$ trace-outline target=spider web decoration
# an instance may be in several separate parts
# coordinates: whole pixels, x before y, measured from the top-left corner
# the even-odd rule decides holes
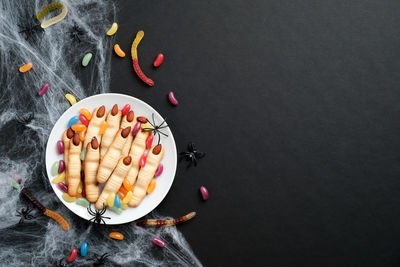
[[[34,18],[29,20],[25,23],[17,26],[21,29],[20,30],[19,33],[23,35],[26,41],[33,41],[40,37],[41,37],[42,33],[43,35],[44,29],[40,27],[40,22],[35,19],[37,18]]]
[[[162,119],[164,120],[158,125],[156,124],[154,116],[154,112],[152,115],[152,123],[149,119],[148,122],[152,127],[153,128],[143,128],[143,131],[152,132],[154,136],[158,135],[158,140],[157,144],[160,144],[161,135],[168,137],[168,135],[160,130],[169,127],[166,123],[165,125],[163,124],[167,122],[166,121],[166,119]]]

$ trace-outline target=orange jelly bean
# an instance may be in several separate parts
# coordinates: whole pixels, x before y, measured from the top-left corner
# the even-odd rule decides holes
[[[86,130],[87,129],[84,130],[79,132],[79,137],[80,141],[84,141],[85,140]]]
[[[86,130],[86,126],[83,124],[75,124],[71,126],[72,130],[76,132],[81,132]]]
[[[117,44],[114,45],[114,50],[116,54],[120,57],[125,57],[125,52],[120,48],[121,47]]]
[[[125,179],[124,177],[123,183],[123,187],[128,191],[133,191],[133,186],[126,177]]]
[[[32,67],[33,66],[31,62],[28,62],[28,63],[24,65],[19,68],[19,71],[22,73],[29,71]]]
[[[149,185],[147,189],[147,194],[149,194],[153,192],[155,190],[156,184],[155,180],[152,180]]]
[[[118,194],[121,200],[122,199],[126,196],[126,195],[128,192],[125,188],[124,186],[121,186],[118,192]]]
[[[80,111],[80,113],[86,117],[86,119],[90,121],[92,117],[92,116],[89,110],[85,108],[81,108]]]
[[[124,235],[118,232],[111,232],[109,235],[111,238],[119,240],[123,240],[124,239]]]
[[[107,122],[103,121],[100,126],[100,128],[99,135],[103,135],[108,127],[108,126]]]

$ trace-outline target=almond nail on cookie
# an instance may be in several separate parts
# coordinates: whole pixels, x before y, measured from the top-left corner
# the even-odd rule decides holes
[[[105,121],[106,117],[106,113],[105,106],[103,105],[99,107],[98,107],[94,110],[93,114],[86,132],[85,139],[83,145],[84,148],[86,148],[88,143],[93,139],[91,138],[96,137],[97,140],[100,144],[102,136],[100,134],[100,129],[101,123]]]

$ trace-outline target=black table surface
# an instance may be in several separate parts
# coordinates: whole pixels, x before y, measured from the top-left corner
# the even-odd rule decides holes
[[[400,164],[400,127],[397,120],[400,114],[400,32],[399,1],[356,0],[296,1],[236,1],[142,1],[119,1],[117,15],[119,26],[116,42],[128,52],[136,32],[143,29],[146,34],[139,47],[139,59],[144,73],[155,80],[155,86],[150,88],[143,84],[132,71],[131,61],[113,57],[110,91],[135,96],[150,104],[166,117],[176,140],[178,151],[184,151],[188,142],[192,141],[207,154],[196,167],[186,168],[186,163],[180,162],[172,189],[157,210],[162,214],[179,216],[191,211],[198,212],[196,219],[178,226],[204,266],[266,265],[271,266],[399,266],[400,216],[396,209],[400,203]],[[160,68],[154,69],[151,63],[160,51],[166,57]],[[174,91],[180,105],[174,108],[167,100],[168,91]],[[202,184],[210,191],[209,201],[202,201],[198,190]]]

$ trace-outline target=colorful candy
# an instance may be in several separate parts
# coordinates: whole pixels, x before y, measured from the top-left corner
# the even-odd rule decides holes
[[[65,164],[64,160],[61,160],[59,161],[58,174],[62,173],[65,169]]]
[[[66,16],[68,12],[68,8],[62,3],[57,1],[51,3],[43,8],[36,16],[37,20],[40,20],[44,18],[47,14],[56,9],[60,9],[62,11],[59,14],[46,20],[41,23],[41,27],[44,29],[63,20]]]
[[[122,213],[122,209],[120,208],[118,208],[114,206],[110,207],[109,206],[109,210],[114,211],[112,212],[116,213],[120,215]]]
[[[164,59],[164,55],[161,53],[159,53],[156,58],[153,64],[154,67],[159,67],[162,63]]]
[[[121,209],[124,210],[125,210],[129,207],[127,203],[121,203]]]
[[[156,184],[155,180],[152,180],[148,186],[147,191],[146,189],[147,194],[149,194],[153,192],[155,190]]]
[[[127,191],[131,191],[133,190],[133,186],[129,181],[127,178],[124,178],[123,182],[123,186]]]
[[[124,116],[128,114],[131,108],[129,104],[126,104],[121,111],[121,115]]]
[[[137,51],[137,47],[142,39],[144,35],[144,33],[143,31],[139,31],[136,36],[132,44],[131,49],[131,53],[133,62],[133,66],[136,73],[141,80],[147,84],[147,85],[152,86],[154,85],[154,81],[147,77],[142,71],[139,65],[138,60]]]
[[[179,105],[178,104],[178,101],[175,97],[173,92],[171,91],[170,93],[169,91],[168,98],[172,105],[173,104],[175,106]]]
[[[10,181],[12,185],[15,189],[19,189],[20,188],[20,184],[14,179],[10,179]]]
[[[57,143],[57,150],[59,154],[63,154],[64,152],[64,144],[62,140],[58,140]]]
[[[31,62],[29,62],[19,68],[19,71],[22,73],[29,71],[32,67],[33,66]]]
[[[88,53],[83,57],[82,62],[82,66],[86,67],[89,63],[92,58],[93,54],[92,56],[92,53]]]
[[[80,194],[82,193],[83,187],[82,182],[81,180],[78,186],[77,192]]]
[[[152,131],[154,128],[153,126],[147,123],[142,123],[141,125],[141,129],[144,130],[148,131]]]
[[[69,120],[68,124],[68,128],[71,128],[72,126],[73,125],[79,121],[79,116],[76,115],[74,116]]]
[[[84,124],[87,128],[89,124],[89,120],[82,114],[80,114],[79,117],[79,119],[83,125]]]
[[[75,124],[71,126],[72,130],[76,132],[80,132],[86,130],[86,126],[83,124]]]
[[[86,156],[87,149],[83,149],[81,152],[80,158],[83,162],[85,160]]]
[[[81,245],[80,252],[81,256],[86,256],[87,254],[87,249],[88,245],[87,242],[83,242]]]
[[[114,206],[117,208],[121,208],[121,204],[119,195],[117,193],[115,196],[114,202]]]
[[[103,135],[108,127],[108,126],[107,122],[103,121],[100,126],[99,135]]]
[[[115,52],[118,56],[123,58],[123,56],[124,58],[126,54],[125,53],[120,47],[119,44],[115,44],[114,46],[114,50]]]
[[[115,193],[110,193],[109,196],[108,195],[106,202],[107,200],[107,206],[110,208],[114,206]]]
[[[57,162],[54,162],[51,168],[51,174],[52,176],[56,176],[58,173],[59,165],[59,161],[55,161]]]
[[[112,238],[118,240],[122,240],[124,239],[124,235],[118,232],[112,232],[108,235]]]
[[[60,174],[51,181],[54,183],[59,183],[63,181],[64,181],[65,177],[65,172],[63,172]]]
[[[68,259],[68,262],[72,262],[76,259],[77,255],[77,250],[76,248],[72,248],[74,249],[72,250],[70,255]]]
[[[141,122],[138,121],[135,125],[132,131],[132,136],[134,136],[138,133],[141,128]]]
[[[153,238],[152,241],[153,243],[160,247],[164,247],[166,246],[164,241],[158,238]]]
[[[144,153],[141,157],[139,163],[140,167],[143,168],[145,166],[147,157],[147,154]]]
[[[48,83],[44,83],[42,87],[39,89],[38,94],[40,96],[44,95],[47,91],[49,87]]]
[[[79,136],[80,141],[84,141],[85,140],[85,136],[87,131],[86,129],[82,131],[80,131],[78,136]]]
[[[157,177],[161,175],[163,171],[163,164],[161,163],[160,162],[156,170],[154,177]]]
[[[61,182],[62,183],[58,183],[57,185],[59,189],[65,193],[69,192],[68,191],[68,189],[67,185]]]
[[[124,198],[128,192],[125,188],[124,186],[121,186],[118,191],[117,193],[119,196],[119,198],[120,200]]]
[[[154,219],[146,219],[142,221],[137,222],[136,225],[141,226],[158,226],[156,227],[163,226],[173,226],[187,221],[191,219],[196,216],[196,212],[191,212],[179,218],[178,218],[166,220]]]
[[[202,186],[201,185],[200,190],[203,200],[207,200],[209,196],[208,189],[207,191],[206,187]]]
[[[22,183],[22,180],[20,176],[16,173],[11,173],[10,176],[20,184]]]
[[[86,117],[86,119],[90,121],[92,117],[92,116],[89,110],[85,108],[81,108],[80,111],[80,113]]]
[[[130,203],[128,202],[132,199],[133,195],[132,191],[128,191],[128,192],[125,197],[122,201],[122,204],[125,204]]]
[[[62,196],[65,201],[70,202],[74,202],[76,201],[76,197],[73,197],[71,196],[67,193],[63,193],[63,194]]]
[[[115,21],[107,32],[106,34],[109,36],[110,36],[114,35],[117,31],[118,29],[118,25]]]
[[[77,101],[75,97],[71,94],[70,95],[69,93],[65,95],[65,98],[70,102],[71,106],[77,103]]]
[[[146,143],[145,141],[146,145],[146,149],[150,149],[152,145],[154,137],[154,136],[151,132],[150,134],[146,139]]]
[[[90,204],[89,202],[86,198],[78,198],[76,201],[77,204],[87,208],[87,206],[88,208]]]

